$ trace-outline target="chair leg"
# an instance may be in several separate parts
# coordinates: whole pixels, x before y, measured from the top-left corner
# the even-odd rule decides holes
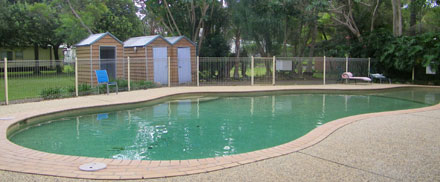
[[[107,83],[107,95],[109,95],[109,85]]]

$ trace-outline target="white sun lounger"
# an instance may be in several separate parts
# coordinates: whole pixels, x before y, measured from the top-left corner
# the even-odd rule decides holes
[[[355,82],[355,84],[358,80],[361,81],[370,82],[370,84],[372,80],[370,79],[372,78],[366,77],[354,77],[352,73],[350,72],[344,72],[341,76],[343,80],[347,80],[347,84],[349,80],[354,80]]]

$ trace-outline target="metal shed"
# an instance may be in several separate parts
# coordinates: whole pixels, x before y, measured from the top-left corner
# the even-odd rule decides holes
[[[196,83],[197,74],[196,53],[196,44],[184,36],[177,36],[175,37],[166,37],[165,39],[169,41],[172,44],[170,58],[171,56],[171,84],[183,84]]]
[[[146,80],[161,84],[168,84],[168,59],[171,55],[171,44],[163,37],[159,35],[155,35],[151,36],[147,36],[135,37],[131,38],[124,42],[124,48],[125,56],[130,58],[130,70],[131,74],[130,76],[132,80]],[[171,65],[174,63],[170,63]]]
[[[105,33],[93,34],[81,41],[75,45],[76,49],[76,54],[78,61],[78,83],[87,83],[92,85],[96,85],[97,81],[95,73],[94,74],[95,70],[105,69],[108,73],[110,79],[117,79],[123,77],[123,59],[124,57],[123,42],[116,38],[115,36],[108,32]]]

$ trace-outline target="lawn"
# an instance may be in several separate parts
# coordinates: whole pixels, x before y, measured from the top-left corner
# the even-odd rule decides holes
[[[48,88],[53,88],[58,87],[65,88],[74,86],[75,79],[73,74],[60,74],[52,73],[35,76],[31,74],[26,74],[22,72],[20,75],[25,75],[19,77],[10,75],[12,76],[8,79],[9,91],[8,89],[9,95],[9,100],[14,100],[36,98],[41,98],[40,94],[43,89]],[[4,82],[3,75],[1,75],[0,82],[0,101],[5,101],[4,86]]]

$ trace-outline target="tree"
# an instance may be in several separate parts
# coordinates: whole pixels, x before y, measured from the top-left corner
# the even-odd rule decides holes
[[[55,11],[48,5],[44,3],[35,3],[29,5],[25,4],[23,11],[28,13],[24,26],[26,30],[27,34],[26,34],[30,44],[33,44],[34,48],[35,62],[35,66],[34,73],[39,73],[39,47],[48,48],[48,45],[55,45],[57,46],[55,50],[58,60],[58,48],[61,43],[59,38],[55,37],[55,29],[59,26],[59,22],[56,17]],[[59,72],[61,72],[59,64],[57,67]]]
[[[402,34],[402,22],[401,5],[401,1],[399,0],[390,0],[392,1],[393,19],[393,35],[396,36],[401,36]]]
[[[425,26],[428,32],[439,32],[440,30],[440,18],[437,17],[440,17],[440,7],[438,6],[431,8],[430,11],[427,12],[426,15],[421,18],[421,22],[424,23]]]
[[[72,45],[85,38],[91,33],[95,33],[110,32],[121,40],[125,40],[134,36],[139,36],[143,34],[143,29],[141,20],[136,16],[137,9],[131,0],[108,0],[100,1],[82,0],[72,1],[56,0],[52,3],[54,7],[58,7],[57,12],[60,16],[61,26],[57,29],[57,33],[64,36],[65,43]]]
[[[105,0],[105,6],[107,7],[107,11],[104,12],[99,20],[95,22],[93,30],[97,32],[110,32],[120,39],[123,40],[127,40],[128,38],[142,35],[142,24],[140,19],[136,16],[137,9],[131,0]]]
[[[370,12],[371,20],[370,31],[374,30],[374,19],[380,2],[376,1],[366,2],[353,0],[338,0],[336,1],[331,1],[329,11],[335,15],[332,17],[334,21],[341,25],[345,26],[359,41],[363,41],[361,28],[360,30],[359,25],[358,18],[355,16],[357,8],[359,13],[363,9],[359,7],[366,7]],[[375,5],[373,6],[373,2]]]
[[[69,7],[74,15],[78,20],[81,24],[83,28],[85,28],[88,32],[89,34],[93,34],[93,32],[91,30],[84,22],[77,12],[76,12],[71,3],[70,0],[66,0],[69,6]]]
[[[245,8],[247,8],[243,6],[243,1],[231,0],[227,0],[228,14],[231,18],[230,19],[230,26],[231,28],[229,32],[234,40],[235,46],[235,56],[234,73],[234,77],[235,79],[239,79],[240,56],[240,50],[242,38],[241,35],[244,28],[245,19],[244,19],[246,12]],[[242,70],[242,73],[245,73],[245,71]]]
[[[142,11],[147,19],[144,22],[150,23],[150,27],[154,27],[155,29],[149,32],[156,33],[160,33],[170,35],[185,35],[191,39],[194,42],[198,43],[198,49],[196,52],[201,49],[204,37],[207,35],[205,30],[207,29],[205,22],[212,18],[212,13],[217,8],[221,8],[222,6],[221,2],[214,0],[193,0],[189,1],[169,0],[162,1],[148,0],[135,0],[135,3],[139,4],[143,10]]]

